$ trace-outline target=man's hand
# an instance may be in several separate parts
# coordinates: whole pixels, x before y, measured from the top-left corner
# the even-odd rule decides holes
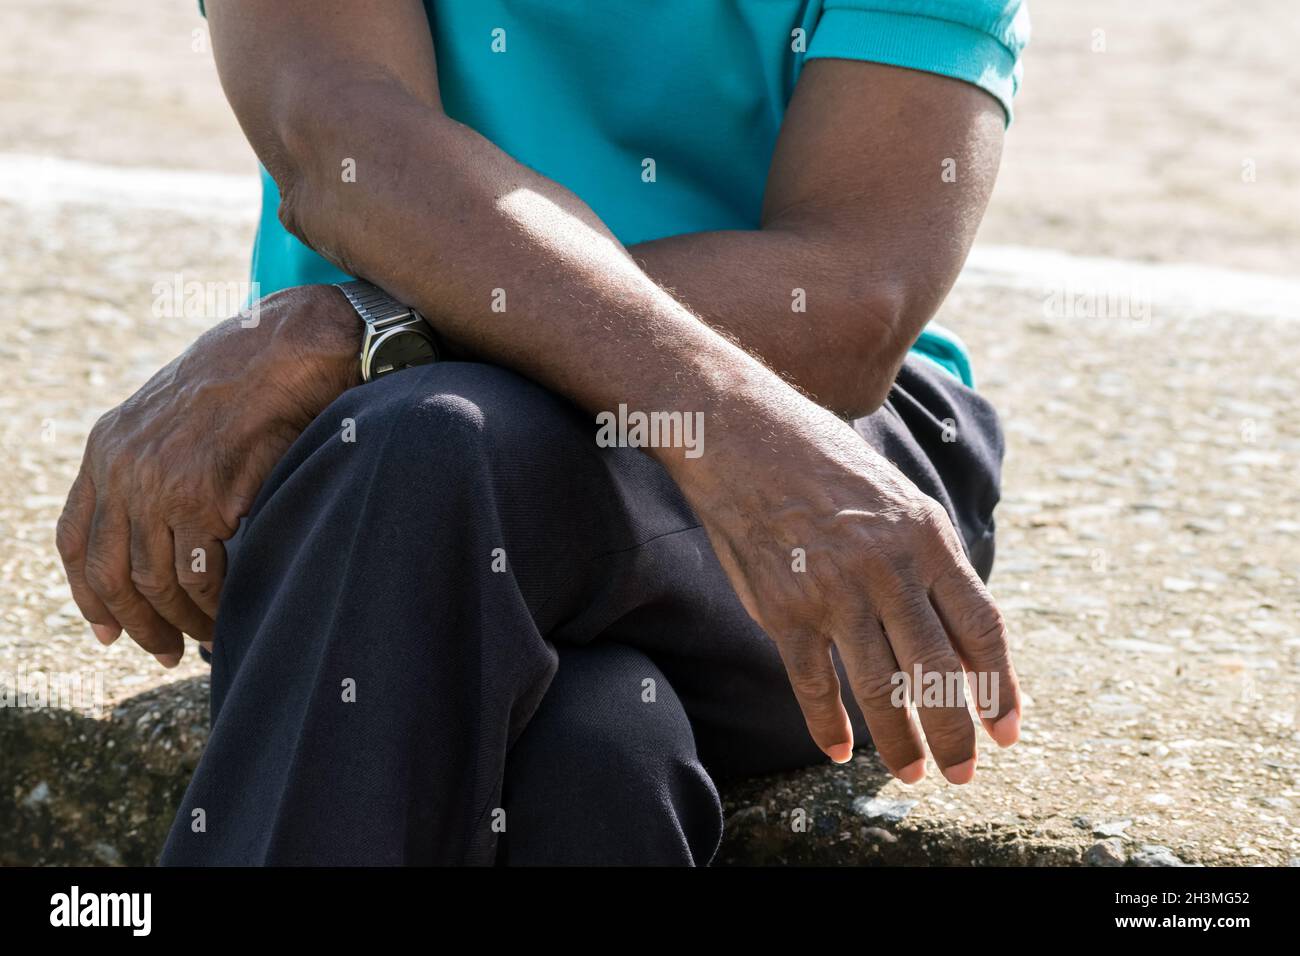
[[[942,686],[961,688],[961,696],[926,703],[916,687],[912,692],[931,751],[950,783],[967,783],[975,773],[975,731],[966,706],[963,670],[982,675],[990,699],[978,702],[987,732],[1003,747],[1015,743],[1019,733],[1020,701],[1002,617],[967,559],[946,513],[839,419],[802,398],[774,404],[770,390],[754,402],[763,412],[725,408],[728,427],[711,433],[708,453],[696,460],[672,457],[667,463],[704,523],[724,569],[748,611],[778,645],[813,739],[834,761],[848,761],[854,740],[831,656],[831,644],[838,648],[856,698],[884,764],[899,778],[911,784],[924,776],[924,748],[906,703],[895,692],[898,674],[944,677]]]
[[[82,464],[57,527],[57,544],[76,603],[103,644],[114,642],[123,629],[165,666],[174,667],[183,656],[183,633],[210,643],[225,567],[224,541],[232,536],[269,472],[303,428],[354,380],[361,324],[340,292],[329,286],[309,286],[280,293],[260,302],[257,326],[247,327],[244,318],[231,318],[206,333],[126,401],[103,416],[91,431]]]

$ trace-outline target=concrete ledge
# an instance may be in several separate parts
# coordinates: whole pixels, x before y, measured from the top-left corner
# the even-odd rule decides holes
[[[923,813],[909,819],[918,802],[893,794],[896,785],[872,754],[861,753],[846,767],[829,765],[746,782],[725,791],[726,833],[716,863],[722,865],[798,865],[821,866],[862,865],[1077,865],[1085,862],[1083,840],[1042,839],[1013,824],[964,825],[928,817]]]
[[[207,735],[208,679],[193,678],[164,685],[121,702],[104,718],[87,717],[67,710],[10,708],[0,709],[0,753],[4,753],[4,790],[0,802],[0,865],[150,865],[155,861]]]
[[[90,718],[63,709],[0,709],[0,752],[5,753],[5,790],[0,803],[0,865],[151,865],[155,860],[206,738],[208,681],[201,677],[176,681],[124,700],[104,718]],[[860,753],[850,765],[819,767],[740,783],[724,790],[727,831],[717,862],[723,865],[1020,865],[1122,864],[1128,858],[1122,846],[1114,853],[1096,851],[1097,836],[1086,828],[1046,834],[1029,819],[979,822],[960,815],[946,817],[942,804],[925,808],[924,789],[908,790],[892,780],[870,753]],[[1171,852],[1165,859],[1170,866],[1179,862]]]

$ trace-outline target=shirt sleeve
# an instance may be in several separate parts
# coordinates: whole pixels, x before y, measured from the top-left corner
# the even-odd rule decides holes
[[[826,0],[808,47],[807,59],[830,58],[869,61],[948,76],[974,84],[995,96],[1004,108],[1008,126],[1013,116],[1012,100],[1020,85],[1023,71],[1021,57],[1030,35],[1029,11],[1023,0]]]

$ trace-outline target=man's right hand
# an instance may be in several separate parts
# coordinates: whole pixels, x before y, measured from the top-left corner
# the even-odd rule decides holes
[[[208,331],[125,402],[106,413],[92,429],[81,468],[58,524],[57,543],[75,602],[101,642],[112,643],[123,629],[165,666],[176,666],[184,650],[183,633],[210,642],[224,571],[224,541],[231,537],[271,470],[302,429],[356,379],[361,323],[341,292],[329,286],[307,286],[279,292],[259,303],[256,324],[243,317],[229,319]]]
[[[910,784],[925,774],[921,735],[895,691],[898,674],[955,675],[957,687],[964,687],[964,670],[981,675],[992,699],[978,701],[984,726],[1000,746],[1011,746],[1019,735],[1020,699],[1002,616],[967,559],[947,513],[874,450],[847,423],[786,389],[769,389],[745,412],[727,410],[725,427],[710,431],[703,456],[692,461],[679,458],[667,463],[704,524],[723,567],[746,609],[778,646],[813,739],[834,761],[848,761],[854,737],[842,700],[830,647],[838,650],[879,754],[892,773]],[[977,741],[964,696],[928,706],[914,687],[922,728],[936,761],[950,783],[966,783],[974,776]]]

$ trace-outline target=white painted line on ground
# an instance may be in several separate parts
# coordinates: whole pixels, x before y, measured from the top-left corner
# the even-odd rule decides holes
[[[246,176],[163,168],[100,165],[51,157],[0,153],[0,201],[31,207],[50,205],[77,204],[118,208],[169,211],[197,217],[214,217],[250,220],[256,217],[260,203],[260,186],[253,172]]]
[[[963,271],[960,283],[1037,292],[1045,300],[1051,297],[1073,303],[1074,308],[1085,313],[1089,307],[1113,309],[1126,306],[1137,312],[1145,303],[1164,313],[1187,317],[1240,315],[1300,321],[1300,278],[1282,276],[1185,263],[1152,263],[1077,255],[1052,249],[1015,246],[975,245]]]
[[[966,265],[959,284],[1035,292],[1044,297],[1059,295],[1085,310],[1091,302],[1105,299],[1114,304],[1148,303],[1182,316],[1247,315],[1300,321],[1300,279],[1199,265],[1154,263],[1082,256],[1055,250],[1014,246],[976,245]],[[51,157],[0,153],[0,200],[27,207],[69,204],[166,211],[191,216],[253,221],[259,210],[260,188],[257,177],[175,169],[100,165]]]

